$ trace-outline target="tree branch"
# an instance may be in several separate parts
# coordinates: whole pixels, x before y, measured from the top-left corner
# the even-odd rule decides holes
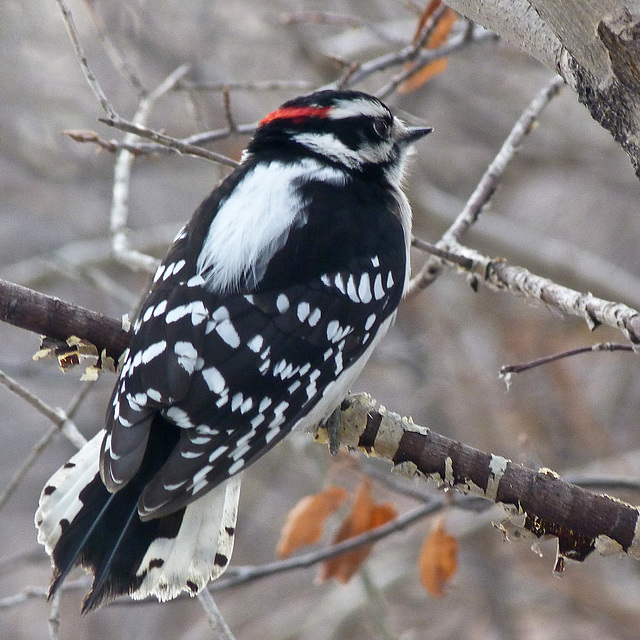
[[[559,73],[576,92],[580,101],[588,108],[594,120],[608,130],[629,156],[638,176],[640,177],[640,148],[637,132],[640,127],[640,75],[639,52],[640,15],[632,5],[621,0],[564,0],[486,0],[480,3],[475,0],[447,0],[447,4],[464,16],[499,34],[554,71]]]
[[[486,453],[438,434],[380,406],[367,394],[350,395],[343,403],[339,435],[340,442],[350,448],[390,461],[398,471],[422,478],[435,480],[440,486],[489,499],[524,517],[522,526],[508,521],[501,526],[505,536],[534,539],[549,535],[558,539],[558,554],[556,571],[562,571],[564,558],[582,561],[596,548],[602,555],[625,553],[640,560],[640,533],[635,530],[640,521],[638,508],[603,494],[598,495],[563,480],[550,469],[531,470],[500,456]],[[315,438],[322,442],[329,442],[325,427],[318,427]]]
[[[56,339],[64,341],[71,336],[77,336],[95,345],[99,354],[106,350],[108,355],[116,360],[128,346],[130,339],[130,334],[122,328],[122,322],[104,315],[21,286],[0,280],[0,320],[27,330]]]
[[[596,548],[602,553],[623,552],[640,559],[640,540],[635,536],[639,513],[637,508],[605,495],[597,495],[562,480],[551,470],[532,471],[499,456],[485,453],[449,439],[381,407],[368,394],[350,395],[343,403],[340,430],[340,441],[347,446],[387,460],[410,475],[434,479],[443,486],[483,497],[506,505],[525,517],[524,526],[510,524],[504,527],[504,534],[539,537],[551,535],[558,539],[558,562],[555,569],[562,570],[563,558],[582,560]],[[117,358],[129,343],[129,335],[116,320],[0,280],[0,319],[33,331],[63,340],[72,335],[89,341]],[[626,331],[632,342],[638,342],[637,334],[628,332],[638,321],[638,313],[627,314],[621,305],[614,305],[602,315],[591,303],[598,300],[588,296],[580,307],[593,323],[605,320],[612,314],[619,329]],[[486,278],[513,289],[514,281],[506,276],[510,268],[502,263],[494,261],[482,268]],[[520,289],[526,291],[531,278],[540,279],[529,274],[529,278],[517,277]],[[327,442],[328,437],[323,427],[317,430],[316,439]],[[540,298],[550,303],[551,290]],[[550,282],[547,287],[559,287]]]

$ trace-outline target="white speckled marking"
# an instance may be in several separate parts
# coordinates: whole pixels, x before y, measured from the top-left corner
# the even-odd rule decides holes
[[[360,299],[363,303],[367,303],[371,301],[372,297],[369,274],[367,273],[363,273],[360,278],[358,289],[358,295]]]
[[[284,313],[289,310],[290,305],[289,298],[284,294],[282,293],[277,296],[276,302],[276,306],[280,313]]]
[[[314,309],[310,314],[308,318],[308,323],[311,327],[315,327],[317,325],[321,318],[321,312],[319,308],[314,308]]]
[[[385,292],[382,283],[382,278],[381,274],[377,274],[374,281],[374,286],[373,295],[376,300],[381,300],[385,296]]]
[[[255,353],[259,352],[263,345],[264,341],[263,337],[260,335],[255,335],[252,339],[248,341],[247,345],[251,351]]]

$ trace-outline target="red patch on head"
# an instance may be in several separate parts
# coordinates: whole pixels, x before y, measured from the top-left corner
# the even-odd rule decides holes
[[[266,116],[258,125],[263,126],[277,120],[290,120],[295,123],[299,123],[310,118],[326,118],[331,107],[284,107],[276,110]]]

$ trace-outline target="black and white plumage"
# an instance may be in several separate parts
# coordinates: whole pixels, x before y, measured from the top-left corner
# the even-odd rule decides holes
[[[74,564],[84,565],[95,577],[83,610],[94,608],[120,594],[169,600],[184,590],[194,595],[227,567],[233,547],[241,471],[295,428],[309,428],[326,419],[339,405],[393,319],[409,276],[410,207],[400,187],[408,147],[431,129],[404,126],[378,99],[355,91],[322,91],[287,102],[261,122],[237,169],[211,193],[177,237],[160,267],[134,326],[133,337],[107,410],[106,427],[52,477],[43,491],[36,519],[40,541],[51,555],[54,567],[53,594]]]

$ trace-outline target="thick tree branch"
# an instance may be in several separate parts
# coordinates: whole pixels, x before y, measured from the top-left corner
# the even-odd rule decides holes
[[[561,75],[576,92],[580,101],[588,108],[593,118],[609,131],[628,154],[638,176],[640,176],[640,147],[637,132],[640,128],[640,61],[639,54],[640,15],[632,5],[621,0],[486,0],[480,3],[475,0],[447,0],[447,4],[461,14],[498,34]]]
[[[108,355],[116,360],[128,346],[130,339],[129,333],[123,329],[121,322],[107,316],[15,284],[0,280],[0,320],[33,332],[63,341],[72,336],[81,338],[95,345],[99,354],[106,350]]]
[[[564,558],[582,560],[596,548],[601,554],[626,553],[640,560],[640,537],[636,528],[640,522],[638,508],[603,494],[596,494],[566,482],[549,469],[532,470],[499,456],[483,452],[440,435],[380,406],[367,393],[349,396],[343,403],[339,435],[340,442],[348,447],[390,461],[396,469],[409,475],[434,480],[443,487],[483,497],[502,504],[518,515],[524,515],[524,522],[521,526],[510,521],[502,527],[505,535],[534,539],[549,535],[558,539],[557,571],[562,571]],[[324,426],[317,430],[316,439],[327,443],[328,436]]]
[[[509,524],[504,533],[539,537],[550,535],[558,538],[558,571],[564,558],[582,560],[596,548],[602,553],[623,552],[640,559],[640,540],[635,536],[640,514],[637,508],[605,495],[597,495],[564,481],[549,470],[532,471],[499,456],[485,453],[437,434],[381,407],[367,394],[347,397],[342,406],[340,441],[347,446],[387,460],[411,475],[434,479],[443,486],[483,497],[506,505],[525,517],[524,526]],[[128,345],[129,335],[117,320],[0,280],[0,319],[29,330],[63,340],[73,335],[88,341],[117,358]],[[503,286],[514,287],[505,283],[499,262],[485,268],[486,278],[491,271]],[[587,305],[584,311],[597,322],[598,316]],[[326,433],[322,427],[316,437],[325,440]]]

